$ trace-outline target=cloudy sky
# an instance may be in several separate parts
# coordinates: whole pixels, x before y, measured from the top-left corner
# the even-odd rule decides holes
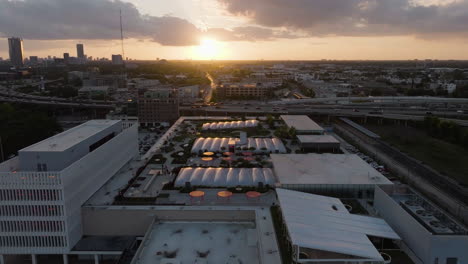
[[[88,56],[105,57],[120,53],[120,43],[119,10],[123,13],[126,56],[136,59],[244,59],[414,59],[468,59],[468,0],[119,0],[0,0],[0,57],[8,58],[6,36],[18,36],[24,39],[25,55],[58,56],[66,52],[76,57],[75,44],[79,42],[85,44],[85,52]]]

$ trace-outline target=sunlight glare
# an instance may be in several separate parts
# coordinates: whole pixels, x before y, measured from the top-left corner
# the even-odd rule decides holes
[[[202,59],[207,60],[215,59],[220,55],[221,51],[220,44],[217,40],[209,38],[203,38],[205,39],[201,39],[200,44],[197,48],[196,55],[198,59]]]

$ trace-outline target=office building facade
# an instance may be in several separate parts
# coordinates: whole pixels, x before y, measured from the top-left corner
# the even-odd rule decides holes
[[[23,40],[20,38],[11,37],[13,38],[8,38],[9,50],[9,54],[11,63],[16,67],[22,67],[23,65]]]
[[[159,122],[175,122],[179,117],[179,101],[176,89],[151,89],[144,91],[139,91],[138,102],[138,118],[143,126],[152,125]]]
[[[77,55],[78,59],[80,59],[84,60],[85,58],[84,49],[84,45],[82,44],[78,44],[76,45],[77,49]]]
[[[92,120],[19,151],[19,156],[0,164],[0,256],[7,254],[32,254],[34,264],[35,254],[67,254],[82,237],[81,216],[81,206],[107,181],[125,164],[138,153],[137,125],[124,129],[121,120]]]

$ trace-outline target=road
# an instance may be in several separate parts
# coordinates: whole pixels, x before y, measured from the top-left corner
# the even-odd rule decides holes
[[[468,104],[468,98],[455,98],[433,97],[428,97],[400,96],[396,97],[392,96],[381,96],[379,97],[342,97],[322,98],[300,99],[286,99],[275,101],[270,102],[271,104],[278,105],[283,105],[303,103],[336,103],[340,102],[344,103],[361,102],[385,102],[398,104],[403,103],[451,103]]]
[[[210,85],[205,91],[203,96],[204,100],[205,103],[209,103],[211,101],[213,92],[216,88],[216,84],[214,78],[208,73],[206,73],[206,76],[210,81],[211,82]]]
[[[373,114],[376,110],[368,107],[363,109],[351,108],[325,108],[312,106],[296,105],[282,105],[281,108],[270,104],[257,102],[258,103],[230,104],[226,104],[215,106],[206,106],[199,109],[205,111],[207,116],[211,113],[225,113],[226,116],[237,113],[242,113],[255,115],[264,114],[318,114],[348,117],[374,117],[379,118],[405,121],[410,120],[420,121],[424,119],[427,113],[427,110],[417,110],[400,108],[394,109],[386,109],[383,114]],[[443,120],[452,121],[462,126],[468,127],[468,120],[458,119],[452,117],[454,116],[459,117],[459,118],[468,116],[467,114],[460,114],[453,110],[452,111],[444,110],[442,111],[431,111],[432,115],[440,117]],[[181,107],[182,110],[191,110],[191,107]]]

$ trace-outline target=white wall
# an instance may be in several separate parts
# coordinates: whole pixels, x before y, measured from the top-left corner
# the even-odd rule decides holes
[[[448,257],[457,257],[459,261],[458,264],[463,264],[468,263],[468,236],[451,235],[434,235],[430,232],[408,213],[391,197],[380,188],[376,188],[375,193],[374,207],[378,212],[386,221],[398,234],[406,245],[410,248],[421,261],[426,264],[434,264],[436,258],[440,258],[438,264],[445,264]]]
[[[137,126],[133,126],[125,130],[108,142],[62,171],[64,190],[66,212],[67,226],[69,234],[69,243],[70,249],[81,237],[81,206],[119,170],[123,166],[134,157],[138,154],[138,133]]]
[[[89,147],[93,144],[113,132],[117,135],[122,129],[122,124],[119,122],[87,138],[75,145],[62,151],[28,151],[19,150],[20,166],[21,171],[37,171],[37,164],[47,164],[47,171],[60,171],[79,159],[89,153]],[[55,136],[60,138],[60,134]],[[62,133],[68,133],[66,131]],[[72,130],[70,133],[74,133]]]

